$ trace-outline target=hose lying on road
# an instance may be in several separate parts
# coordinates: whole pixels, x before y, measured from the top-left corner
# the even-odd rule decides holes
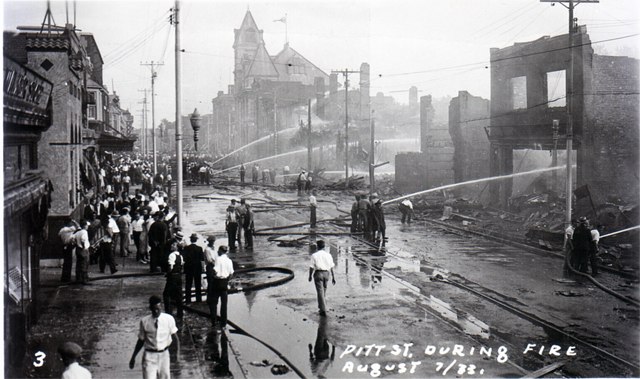
[[[233,288],[228,291],[229,295],[242,292],[249,292],[280,285],[292,280],[295,276],[294,272],[288,268],[280,267],[270,266],[268,267],[259,267],[235,270],[235,274],[239,274],[258,271],[274,271],[287,274],[287,276],[271,282],[260,283],[250,286]],[[246,331],[228,319],[227,321],[235,330],[231,332],[244,335],[253,339],[259,342],[272,351],[288,365],[301,379],[306,377],[299,368],[298,368],[280,352],[277,349]],[[164,275],[164,273],[131,273],[129,274],[123,274],[100,277],[89,279],[91,281],[137,277],[156,276]],[[199,310],[182,304],[182,308],[187,311],[198,315],[204,317],[210,318],[211,317],[209,312]]]
[[[285,277],[271,282],[257,284],[252,286],[233,289],[228,291],[230,294],[242,292],[248,292],[258,290],[283,284],[293,279],[295,275],[293,271],[289,269],[280,267],[255,267],[257,268],[243,269],[235,271],[236,274],[257,271],[276,271],[289,274]],[[298,368],[279,351],[274,347],[243,329],[239,326],[230,320],[226,322],[235,329],[230,332],[244,335],[257,341],[273,352],[289,366],[301,378],[305,378],[304,373]],[[200,316],[210,318],[211,316],[209,312],[196,309],[189,306],[183,305],[183,309]]]

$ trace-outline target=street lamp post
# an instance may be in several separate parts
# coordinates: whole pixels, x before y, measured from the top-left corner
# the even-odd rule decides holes
[[[197,143],[199,139],[198,138],[198,133],[201,126],[202,118],[202,117],[198,112],[196,107],[190,118],[190,120],[191,126],[194,132],[194,147],[196,151],[198,150]]]

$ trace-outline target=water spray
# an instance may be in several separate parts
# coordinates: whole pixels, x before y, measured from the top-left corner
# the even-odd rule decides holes
[[[419,195],[442,190],[461,186],[469,184],[473,184],[478,183],[489,181],[498,180],[539,173],[547,172],[566,169],[566,166],[556,166],[554,167],[537,169],[529,171],[519,173],[515,173],[511,174],[477,179],[459,183],[455,183],[413,193],[389,200],[382,203],[382,205],[388,204],[402,200]],[[576,168],[576,165],[571,166]]]
[[[215,161],[210,165],[212,166],[228,157],[249,147],[262,141],[267,140],[273,137],[273,133],[269,135],[265,136],[258,139],[238,148]],[[296,127],[292,127],[294,128],[290,128],[278,131],[276,134],[287,132],[299,129]]]
[[[632,227],[628,228],[618,231],[610,233],[600,236],[600,239],[618,234],[632,230],[640,228],[640,225],[639,225]]]

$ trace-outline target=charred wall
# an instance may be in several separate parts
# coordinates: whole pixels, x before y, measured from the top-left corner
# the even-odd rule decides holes
[[[420,146],[421,152],[412,152],[397,154],[395,161],[395,185],[397,190],[403,192],[409,192],[438,187],[438,186],[453,183],[453,160],[454,150],[447,124],[433,121],[438,118],[432,105],[432,97],[429,95],[420,97]]]
[[[585,88],[585,128],[582,138],[583,153],[581,153],[582,163],[581,172],[585,182],[588,186],[596,204],[608,201],[619,203],[637,202],[639,187],[638,173],[640,170],[638,144],[639,138],[639,60],[627,57],[593,55],[592,74],[592,88]]]
[[[489,176],[489,157],[490,145],[484,128],[489,125],[490,101],[479,97],[473,96],[466,91],[460,91],[457,97],[452,99],[449,108],[449,133],[451,137],[454,149],[453,162],[453,175],[456,183]],[[476,188],[465,187],[460,191],[476,193]]]

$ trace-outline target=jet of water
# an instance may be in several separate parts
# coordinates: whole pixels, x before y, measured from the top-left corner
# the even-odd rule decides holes
[[[212,166],[228,157],[232,156],[232,155],[241,151],[253,145],[258,143],[269,139],[273,137],[273,133],[269,135],[265,136],[246,144],[220,158],[212,163],[211,166]],[[276,133],[277,135],[281,134],[298,129],[298,127],[291,127],[293,128],[289,128],[281,130]]]
[[[600,239],[618,234],[628,231],[640,228],[640,225],[639,225],[637,226],[636,226],[628,228],[618,231],[610,233],[600,236]]]
[[[564,166],[558,166],[546,168],[537,169],[529,171],[505,175],[477,179],[464,182],[450,184],[434,188],[413,193],[396,198],[388,200],[381,204],[384,205],[403,200],[412,197],[419,195],[451,188],[472,184],[484,182],[504,179],[527,175],[535,174],[539,173],[565,169],[567,167],[563,165]],[[571,166],[576,168],[576,165]]]

